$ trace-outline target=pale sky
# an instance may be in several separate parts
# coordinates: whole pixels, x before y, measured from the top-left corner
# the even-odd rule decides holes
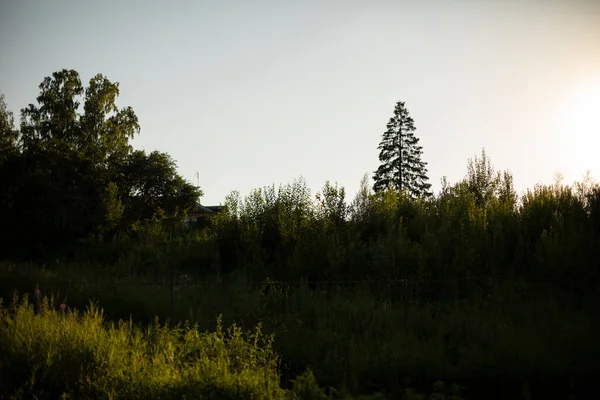
[[[119,106],[133,106],[143,129],[133,143],[136,148],[169,152],[178,163],[180,173],[195,184],[198,170],[205,205],[220,204],[233,189],[246,195],[251,189],[304,177],[314,193],[328,180],[345,186],[349,200],[354,197],[363,173],[371,174],[379,165],[377,147],[397,101],[404,101],[413,117],[435,192],[444,174],[452,184],[466,175],[467,160],[485,148],[497,169],[512,171],[519,192],[539,182],[552,183],[555,173],[561,171],[568,183],[581,178],[587,170],[600,179],[600,1],[469,0],[459,1],[187,1],[52,1],[0,0],[0,90],[14,113],[36,100],[42,79],[63,68],[78,70],[85,85],[97,72],[120,84]]]

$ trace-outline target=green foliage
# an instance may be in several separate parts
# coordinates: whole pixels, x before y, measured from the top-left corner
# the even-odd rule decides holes
[[[226,280],[211,279],[200,286],[177,282],[173,315],[168,308],[169,286],[122,283],[90,278],[86,285],[72,283],[69,288],[68,305],[79,308],[92,298],[104,305],[104,320],[129,319],[130,313],[135,321],[152,322],[152,315],[158,314],[162,320],[169,317],[172,321],[189,320],[199,325],[199,330],[220,331],[214,321],[221,313],[224,326],[236,323],[245,330],[253,329],[262,321],[261,333],[275,334],[273,347],[281,357],[281,367],[290,381],[299,379],[309,366],[320,384],[311,384],[307,373],[293,389],[298,392],[324,393],[331,397],[333,392],[324,388],[335,387],[339,392],[332,398],[343,398],[342,394],[384,392],[397,399],[408,387],[426,398],[440,392],[451,395],[451,383],[459,383],[467,388],[460,393],[480,393],[467,398],[490,398],[508,382],[532,376],[551,377],[557,381],[599,373],[597,359],[600,350],[596,338],[598,315],[577,307],[569,297],[550,284],[518,284],[510,281],[500,282],[488,288],[481,287],[481,282],[469,282],[471,297],[467,301],[450,298],[420,303],[420,296],[432,283],[412,283],[407,297],[393,297],[405,287],[399,283],[360,284],[350,287],[323,285],[316,291],[303,284],[284,284],[266,280],[261,291],[241,274]],[[29,279],[28,288],[35,287],[36,280],[43,293],[55,292],[55,297],[65,298],[49,285],[58,278],[53,272],[16,268],[13,273],[21,275],[17,281],[5,272],[0,277],[0,287],[6,286],[6,295],[10,296],[12,287]],[[492,381],[484,393],[474,391],[474,383]],[[443,390],[432,386],[439,378],[447,383]],[[594,306],[600,297],[596,296],[589,304]],[[82,281],[73,274],[74,281]]]
[[[199,332],[197,327],[187,324],[174,326],[160,325],[157,321],[145,330],[129,322],[105,323],[102,311],[92,304],[84,314],[70,309],[54,309],[51,299],[44,297],[37,300],[37,312],[25,297],[21,302],[16,297],[10,309],[0,311],[0,356],[2,360],[0,393],[3,398],[58,398],[62,396],[85,398],[161,399],[172,398],[267,399],[284,398],[285,392],[279,388],[277,365],[278,359],[272,349],[272,337],[263,335],[259,327],[252,332],[245,333],[235,325],[224,331],[218,319],[216,332]]]
[[[155,315],[175,321],[192,320],[215,334],[200,334],[192,328],[152,326],[148,331],[94,324],[94,309],[82,318],[52,312],[42,303],[31,316],[21,305],[1,315],[8,345],[0,348],[19,362],[11,385],[23,390],[14,397],[46,396],[37,382],[47,383],[53,397],[66,393],[123,393],[126,398],[138,396],[176,397],[196,392],[220,398],[236,397],[343,398],[369,392],[372,398],[420,398],[426,399],[500,396],[501,388],[526,383],[534,375],[550,381],[574,381],[597,371],[600,350],[597,343],[600,272],[600,187],[589,175],[573,185],[539,185],[518,197],[509,171],[496,171],[485,151],[468,161],[465,178],[451,185],[444,178],[440,193],[431,196],[414,124],[403,103],[399,102],[381,144],[380,165],[372,192],[366,175],[356,196],[348,206],[344,187],[327,182],[313,198],[303,178],[289,184],[255,189],[243,198],[237,191],[226,197],[224,210],[194,230],[181,230],[177,223],[196,203],[202,192],[178,176],[174,160],[167,153],[134,151],[128,142],[140,128],[132,109],[115,107],[120,86],[97,74],[84,89],[76,72],[63,70],[42,81],[38,103],[22,110],[21,132],[14,129],[12,114],[0,103],[0,227],[3,258],[44,259],[44,268],[21,264],[0,271],[0,293],[6,300],[15,288],[26,291],[38,284],[81,308],[91,297],[102,301],[108,320],[128,319],[150,323]],[[260,323],[278,339],[259,344],[241,332]],[[278,391],[271,343],[282,356],[284,387],[292,382],[293,392]],[[122,360],[131,349],[158,363],[156,368],[145,361],[139,370]],[[221,312],[225,321],[235,325],[227,334],[211,324]],[[43,326],[63,341],[30,333]],[[69,324],[66,333],[57,334],[52,321]],[[189,279],[204,279],[201,287],[189,285]],[[496,383],[487,392],[484,387],[488,380]],[[83,95],[83,115],[77,113]],[[85,377],[99,377],[94,385]],[[156,287],[141,280],[159,281]],[[194,366],[176,361],[190,359]],[[44,283],[47,277],[60,283]]]
[[[16,152],[19,150],[18,143],[18,132],[15,128],[14,123],[14,118],[12,112],[8,110],[4,99],[4,95],[0,93],[0,164],[4,161],[7,156]]]
[[[104,209],[105,216],[104,218],[104,222],[100,229],[101,234],[114,232],[118,227],[122,217],[125,207],[119,197],[117,185],[113,182],[109,182],[105,190],[105,196],[102,202]]]
[[[371,192],[369,182],[369,177],[366,172],[360,182],[359,189],[349,208],[350,219],[358,223],[363,223],[367,221],[368,217],[368,208]]]
[[[415,129],[414,122],[403,102],[397,102],[394,111],[394,115],[387,124],[387,130],[384,134],[381,142],[378,147],[380,151],[379,160],[381,164],[374,175],[374,191],[379,192],[391,187],[395,190],[405,189],[412,197],[431,196],[426,167],[427,163],[421,160],[422,147],[418,145],[419,139],[414,135]]]
[[[514,190],[510,172],[496,172],[483,151],[481,157],[469,161],[466,178],[453,185],[445,182],[440,193],[435,197],[414,199],[408,191],[389,189],[372,194],[365,179],[352,205],[346,205],[344,190],[327,182],[312,202],[302,186],[289,185],[276,191],[274,186],[254,191],[242,200],[238,194],[229,195],[226,203],[229,211],[214,219],[209,230],[219,245],[222,270],[227,272],[244,267],[253,279],[259,281],[268,276],[276,280],[295,281],[302,279],[325,281],[412,279],[468,279],[489,277],[507,279],[552,279],[573,291],[584,286],[591,289],[599,277],[594,258],[598,253],[597,203],[593,184],[588,182],[585,189],[577,182],[575,191],[569,187],[538,187],[519,199]]]
[[[284,259],[289,258],[300,245],[302,239],[310,232],[314,231],[316,224],[314,204],[311,200],[310,191],[303,179],[299,179],[290,184],[281,186],[276,190],[274,185],[253,191],[242,200],[236,191],[226,197],[225,206],[227,211],[213,220],[212,229],[219,244],[221,262],[226,272],[240,266],[251,266],[250,274],[264,274],[279,278],[283,278],[282,271],[276,269]]]
[[[51,78],[47,76],[39,86],[40,94],[37,98],[39,108],[32,104],[21,110],[21,132],[24,151],[44,150],[55,153],[75,152],[79,150],[78,145],[80,138],[78,126],[77,111],[80,104],[77,98],[84,93],[84,89],[77,71],[64,69],[53,73]]]
[[[119,85],[98,74],[89,81],[88,87],[84,88],[77,71],[64,69],[43,80],[37,102],[21,110],[20,133],[14,129],[12,114],[8,112],[2,97],[0,105],[0,174],[3,184],[0,190],[1,205],[0,218],[3,228],[0,241],[5,257],[16,259],[36,257],[46,259],[75,251],[80,241],[95,237],[105,241],[145,220],[160,219],[180,219],[197,204],[202,192],[177,174],[175,162],[165,153],[154,152],[148,155],[141,151],[134,152],[129,142],[140,129],[137,117],[131,107],[118,108],[115,102],[119,94]]]
[[[316,199],[318,203],[318,218],[322,219],[326,225],[326,227],[333,226],[340,226],[346,220],[348,213],[348,207],[345,200],[345,190],[343,187],[339,188],[337,184],[334,186],[327,181],[324,186],[321,193],[317,193]]]
[[[312,370],[307,369],[307,371],[299,376],[293,380],[293,390],[296,395],[298,400],[326,400],[330,398],[325,392],[319,385],[314,375]]]
[[[177,174],[175,161],[167,154],[156,151],[148,154],[140,150],[131,153],[124,162],[121,175],[121,196],[125,201],[127,213],[126,219],[129,224],[143,220],[168,217],[184,217],[188,211],[194,207],[202,193],[198,188],[190,184]]]
[[[107,78],[99,74],[90,80],[89,85],[85,92],[84,114],[80,119],[83,143],[80,145],[86,157],[92,159],[96,166],[108,162],[105,166],[110,168],[110,164],[117,165],[125,161],[126,157],[131,153],[132,149],[129,142],[140,129],[137,117],[130,106],[119,110],[115,103],[119,93],[119,84],[110,82]]]

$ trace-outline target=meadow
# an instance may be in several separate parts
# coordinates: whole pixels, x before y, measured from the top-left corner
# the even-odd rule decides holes
[[[7,398],[55,398],[63,393],[78,398],[368,398],[441,399],[584,398],[600,375],[599,311],[600,193],[596,184],[587,181],[570,185],[539,185],[520,197],[512,190],[510,174],[486,175],[476,168],[471,175],[428,199],[413,199],[404,192],[371,193],[366,183],[349,205],[343,189],[327,183],[314,199],[301,179],[285,186],[257,189],[244,198],[234,192],[225,200],[226,211],[189,229],[151,221],[108,240],[89,238],[55,259],[32,262],[4,262],[0,267],[0,295],[4,300],[0,343],[1,395]],[[40,299],[51,295],[54,307]]]

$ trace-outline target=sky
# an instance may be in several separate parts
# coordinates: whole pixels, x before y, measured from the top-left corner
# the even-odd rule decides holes
[[[600,179],[600,1],[471,0],[407,1],[226,1],[124,1],[0,0],[0,91],[14,113],[36,101],[42,79],[63,68],[77,70],[85,84],[99,72],[120,85],[119,107],[132,106],[139,118],[142,133],[132,141],[135,148],[168,152],[177,162],[180,174],[203,189],[203,205],[218,205],[234,189],[246,196],[252,188],[289,183],[302,176],[315,194],[327,180],[344,186],[350,202],[365,172],[371,176],[379,164],[377,147],[397,101],[403,101],[414,119],[433,189],[438,192],[443,175],[452,183],[465,177],[467,161],[485,149],[497,170],[510,170],[519,193],[539,183],[552,183],[558,171],[567,183],[581,179],[587,170]]]

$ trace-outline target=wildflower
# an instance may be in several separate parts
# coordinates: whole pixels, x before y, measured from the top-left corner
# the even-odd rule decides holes
[[[61,303],[60,306],[60,310],[64,313],[66,311],[66,307],[67,307],[65,303]]]
[[[39,300],[41,296],[41,290],[40,292],[39,288],[36,288],[34,292],[35,297]]]

